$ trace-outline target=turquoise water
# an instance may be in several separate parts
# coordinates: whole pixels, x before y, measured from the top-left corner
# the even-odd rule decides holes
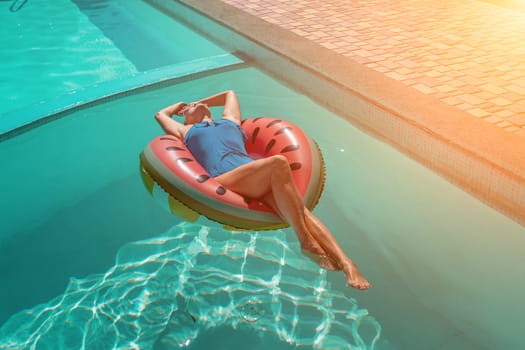
[[[232,85],[245,103],[245,113],[255,116],[263,101],[258,96],[266,96],[267,102],[312,103],[252,68],[244,68],[135,95],[87,108],[2,142],[0,154],[11,165],[5,173],[1,189],[9,206],[2,209],[8,219],[3,224],[0,265],[5,269],[6,288],[1,291],[2,308],[13,315],[0,330],[0,340],[11,347],[21,347],[25,344],[38,344],[43,347],[60,344],[65,346],[89,340],[93,346],[102,342],[106,345],[138,343],[156,347],[188,341],[193,348],[206,347],[208,336],[219,329],[237,329],[244,344],[251,344],[256,333],[262,347],[277,342],[282,349],[295,344],[320,348],[344,348],[349,344],[368,349],[379,335],[380,326],[345,288],[334,289],[328,275],[300,254],[295,235],[288,230],[268,233],[230,234],[215,224],[202,219],[199,226],[184,226],[154,201],[143,187],[138,170],[138,155],[148,140],[161,131],[152,117],[157,107],[166,104],[175,96],[192,101],[201,94],[203,85],[216,92]],[[183,308],[190,299],[193,304],[206,293],[213,294],[193,311],[194,323]],[[219,286],[230,289],[235,301],[224,301],[224,295],[211,293]],[[199,249],[196,230],[210,232],[207,240]],[[47,144],[44,152],[30,153],[35,144]],[[46,166],[55,160],[69,167]],[[255,79],[260,83],[257,92],[250,87]],[[188,321],[196,329],[181,330]],[[187,280],[181,281],[182,271],[187,271]],[[143,297],[141,293],[151,293],[151,300]],[[26,155],[26,162],[19,161],[22,154]],[[36,179],[32,169],[40,169]],[[138,299],[143,301],[142,307],[135,305]],[[91,330],[84,335],[78,328]],[[249,254],[242,260],[238,254]]]
[[[0,265],[5,288],[0,291],[4,319],[23,320],[20,309],[41,310],[39,304],[50,305],[66,291],[72,277],[79,280],[96,281],[113,270],[123,249],[132,242],[182,234],[178,220],[156,203],[142,186],[138,170],[138,155],[146,143],[161,131],[152,118],[157,109],[175,99],[194,100],[201,96],[203,87],[215,92],[232,87],[238,92],[245,116],[269,115],[287,116],[292,122],[299,123],[317,140],[324,154],[328,170],[327,186],[316,213],[331,228],[343,247],[355,260],[374,285],[370,292],[360,293],[345,286],[343,274],[330,272],[326,274],[326,289],[333,294],[342,293],[348,298],[354,298],[359,310],[367,309],[369,317],[379,323],[382,330],[375,348],[431,348],[436,344],[460,344],[463,349],[483,348],[488,333],[503,334],[513,343],[514,330],[519,331],[519,304],[514,303],[523,290],[520,267],[523,228],[490,209],[389,147],[369,137],[309,99],[289,89],[252,67],[235,70],[140,93],[78,111],[0,143],[0,155],[9,166],[3,172],[2,233],[0,247]],[[210,330],[203,330],[193,344],[207,344],[223,334],[232,334],[230,323],[225,322]],[[286,230],[282,242],[293,250],[297,243],[292,231]],[[496,283],[472,289],[471,285],[479,286],[487,270]],[[218,225],[202,219],[198,224],[225,235]],[[276,334],[272,332],[260,341],[271,344],[282,342]],[[514,279],[514,289],[501,290],[500,286],[507,281],[508,276]],[[239,341],[249,344],[244,336],[259,334],[251,328],[243,331]],[[488,256],[499,257],[490,267],[480,263]],[[479,339],[467,337],[462,330],[478,335]],[[48,317],[54,321],[65,320],[53,314]],[[155,330],[146,335],[160,335],[159,330]],[[368,342],[372,338],[367,332],[364,337]],[[122,289],[122,302],[128,302]],[[506,274],[494,273],[501,268]],[[320,119],[325,127],[318,128]],[[64,315],[72,308],[63,309]]]
[[[167,84],[63,114],[61,118],[0,142],[2,164],[0,240],[0,348],[25,348],[23,344],[36,343],[38,348],[56,349],[58,343],[70,348],[140,343],[159,350],[189,340],[188,348],[291,348],[302,341],[308,349],[323,341],[313,329],[333,315],[332,349],[354,344],[358,348],[397,349],[521,349],[524,307],[521,300],[525,290],[522,268],[525,229],[384,144],[375,140],[316,103],[252,67],[246,66],[229,71]],[[325,192],[315,213],[331,228],[340,243],[374,285],[365,293],[346,288],[342,273],[322,272],[298,253],[296,238],[291,230],[246,234],[231,234],[203,218],[195,225],[186,225],[159,206],[142,186],[138,170],[138,155],[146,143],[161,131],[153,119],[154,112],[175,100],[193,101],[209,93],[233,88],[238,92],[244,117],[266,115],[284,117],[300,125],[319,143],[327,162],[328,176]],[[281,248],[282,255],[268,256],[268,249],[253,243],[255,239]],[[238,288],[231,299],[225,298],[218,285]],[[243,271],[239,254],[244,251],[254,263]],[[312,298],[322,292],[318,307],[312,305]],[[197,275],[212,280],[208,286]],[[189,278],[183,285],[178,276]],[[28,11],[31,0],[20,13]]]
[[[2,67],[0,74],[0,114],[21,109],[26,106],[54,98],[59,95],[95,84],[121,78],[166,65],[224,53],[221,48],[197,35],[141,1],[91,0],[58,0],[52,1],[30,0],[17,12],[9,12],[10,2],[0,2],[0,48],[0,60]]]
[[[218,228],[180,223],[164,234],[151,239],[130,243],[119,250],[115,264],[107,272],[82,279],[71,279],[65,293],[47,303],[14,316],[0,329],[0,337],[8,347],[28,347],[32,345],[57,349],[77,348],[80,343],[86,348],[176,348],[183,347],[200,348],[193,343],[211,329],[223,327],[236,329],[237,343],[247,333],[259,334],[250,344],[260,342],[260,349],[269,344],[262,337],[284,341],[279,348],[304,347],[326,349],[372,348],[379,335],[380,329],[376,321],[367,316],[367,311],[358,308],[356,301],[331,288],[326,278],[326,271],[299,255],[298,243],[290,246],[284,231],[265,233],[228,233]]]

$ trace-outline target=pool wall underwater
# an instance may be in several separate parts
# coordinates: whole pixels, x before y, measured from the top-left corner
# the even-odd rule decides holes
[[[319,124],[304,120],[308,130],[330,154],[327,160],[329,169],[329,185],[318,210],[320,217],[335,227],[350,229],[348,236],[337,236],[373,282],[374,288],[366,295],[347,292],[342,279],[332,279],[334,287],[357,297],[360,305],[365,305],[383,326],[385,336],[401,349],[437,348],[466,349],[500,348],[519,349],[523,344],[522,331],[524,327],[522,316],[525,312],[521,298],[525,291],[521,266],[525,236],[522,227],[459,191],[438,177],[357,130],[341,119],[336,122],[331,135],[326,135],[317,130]],[[302,104],[328,119],[329,113],[302,98],[293,98],[279,90],[252,90],[253,82],[243,76],[243,69],[223,81],[211,79],[210,89],[237,88],[248,107],[247,113],[295,115],[299,122],[303,121],[296,106]],[[261,57],[297,77],[306,85],[318,86],[319,77],[308,75],[292,64],[220,29],[244,51],[257,58]],[[136,128],[143,130],[142,117],[149,118],[159,105],[170,102],[168,95],[153,99],[157,86],[153,86],[131,101]],[[49,199],[24,193],[23,198],[10,198],[9,202],[27,206],[27,212],[15,206],[4,212],[7,217],[18,216],[18,225],[34,211],[49,204]],[[139,139],[127,140],[122,136],[118,153],[132,156],[138,153],[149,137],[158,131],[152,124]],[[93,117],[107,113],[109,106],[104,99],[84,110]],[[38,142],[27,139],[8,139],[28,151],[38,149]],[[102,162],[110,168],[132,168],[135,159],[114,163],[109,157]],[[134,235],[133,239],[160,232],[161,228],[145,225],[142,232]],[[87,174],[94,168],[98,168],[97,159],[90,157],[89,163],[77,170],[81,174]],[[201,91],[196,88],[183,92],[187,98],[200,98]],[[74,197],[57,204],[57,210],[75,202],[85,200]],[[12,172],[6,178],[9,184],[20,180],[19,174],[24,172],[23,166],[20,173]],[[170,221],[167,217],[149,212],[164,225]],[[83,117],[63,113],[64,123],[71,116],[71,123]],[[70,134],[64,141],[74,146],[78,138]],[[41,186],[52,189],[53,185],[47,178]],[[98,191],[95,180],[87,195]],[[184,18],[187,8],[175,7]],[[112,183],[106,183],[100,192],[106,192]],[[79,111],[86,106],[75,106],[70,112]],[[310,111],[299,109],[301,115],[310,115]],[[255,74],[256,81],[265,81],[260,75]],[[87,126],[95,134],[101,130]],[[110,121],[108,125],[103,130],[116,126]],[[91,272],[78,270],[72,275]],[[129,182],[140,181],[130,175]],[[68,180],[74,194],[76,186]],[[55,128],[52,122],[43,128]],[[102,155],[104,149],[94,147]],[[129,113],[123,107],[120,113]],[[70,157],[75,160],[73,148]],[[73,174],[64,179],[76,178]],[[265,98],[258,100],[258,93]],[[10,229],[6,234],[18,231]],[[277,105],[285,108],[268,107]]]

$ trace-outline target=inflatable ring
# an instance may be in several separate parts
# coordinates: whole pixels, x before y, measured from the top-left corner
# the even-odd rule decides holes
[[[170,135],[162,135],[153,139],[140,155],[140,166],[142,178],[151,194],[156,183],[169,194],[168,201],[172,212],[189,221],[195,221],[201,215],[220,223],[231,229],[242,229],[261,230],[282,228],[289,226],[268,207],[259,201],[244,197],[222,186],[210,176],[194,158],[182,140]],[[247,135],[246,150],[253,160],[280,154],[286,157],[290,165],[294,181],[306,207],[312,210],[316,205],[323,191],[325,179],[325,166],[322,155],[316,143],[297,126],[285,120],[268,117],[261,117],[243,120],[241,126]]]

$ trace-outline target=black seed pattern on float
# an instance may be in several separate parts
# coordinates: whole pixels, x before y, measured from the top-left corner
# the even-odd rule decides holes
[[[282,120],[274,120],[272,121],[266,125],[266,128],[268,128],[274,125],[282,122]]]
[[[276,143],[275,139],[271,139],[273,140],[270,140],[265,149],[265,154],[267,154],[272,148],[275,144]]]
[[[181,158],[177,158],[176,161],[176,162],[181,163],[185,163],[194,161],[190,158],[186,158],[182,157]]]
[[[292,144],[287,146],[281,150],[281,153],[284,153],[294,151],[299,149],[300,147],[301,146]]]
[[[301,168],[302,166],[302,164],[298,162],[297,162],[290,164],[291,171],[292,170],[297,170]]]
[[[175,146],[169,146],[165,148],[167,149],[165,150],[170,151],[183,151],[186,149]]]
[[[289,130],[293,130],[292,129],[291,127],[285,127],[278,130],[278,131],[274,133],[274,137],[275,136],[279,135]]]
[[[226,193],[226,189],[222,186],[218,186],[220,187],[217,187],[216,192],[218,195],[224,195]]]
[[[196,181],[199,183],[203,183],[209,179],[210,177],[210,176],[206,174],[201,174],[203,175],[200,175],[196,177]]]
[[[260,130],[260,128],[258,127],[256,127],[253,132],[252,137],[252,143],[254,143]]]

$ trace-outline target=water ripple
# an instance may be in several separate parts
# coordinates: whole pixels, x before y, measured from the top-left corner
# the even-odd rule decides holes
[[[2,65],[0,72],[0,114],[40,101],[44,101],[78,88],[88,86],[137,73],[137,68],[111,40],[104,36],[104,34],[72,1],[66,0],[47,1],[41,0],[32,0],[23,10],[12,14],[4,9],[0,13],[0,48],[0,61]],[[79,70],[83,73],[75,76]]]
[[[132,243],[121,248],[117,256],[116,264],[103,274],[92,275],[82,279],[71,279],[65,293],[49,302],[14,315],[0,329],[0,348],[19,349],[68,349],[72,348],[139,349],[189,347],[201,333],[214,327],[229,326],[235,329],[250,329],[260,333],[270,333],[289,344],[317,349],[373,349],[380,335],[380,325],[363,309],[358,308],[356,301],[332,289],[326,278],[326,272],[298,253],[298,246],[289,244],[283,231],[259,233],[228,233],[219,229],[181,223],[160,237]]]

